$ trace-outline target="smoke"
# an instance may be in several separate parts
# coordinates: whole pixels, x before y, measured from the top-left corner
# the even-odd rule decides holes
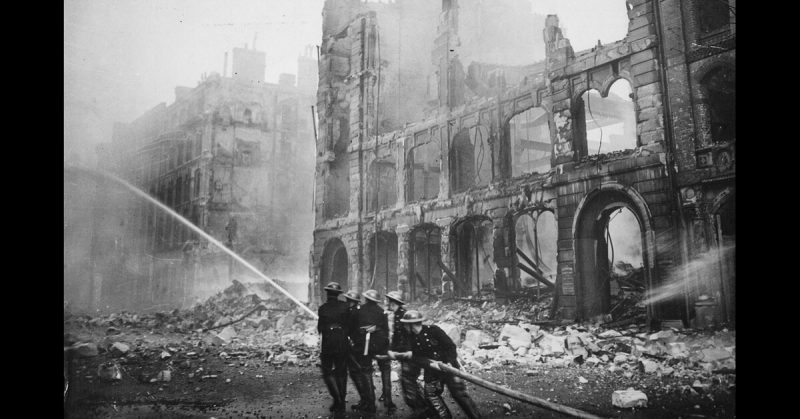
[[[628,209],[623,207],[619,212],[611,215],[608,225],[608,233],[610,237],[609,244],[609,260],[613,258],[613,262],[612,266],[616,272],[618,262],[624,262],[630,264],[633,268],[637,268],[643,265],[642,252],[642,235],[638,220],[634,214]]]

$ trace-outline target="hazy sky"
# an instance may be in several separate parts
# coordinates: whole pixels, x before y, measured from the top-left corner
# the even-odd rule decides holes
[[[110,141],[112,122],[129,122],[161,102],[172,103],[176,85],[195,87],[202,73],[222,72],[224,53],[247,43],[251,49],[256,35],[256,48],[267,53],[266,82],[276,82],[280,73],[297,73],[297,56],[302,54],[306,45],[318,45],[321,40],[321,11],[324,0],[64,0],[64,159],[76,152],[84,162],[93,162],[95,144]],[[600,39],[604,44],[624,38],[627,24],[625,0],[531,0],[533,11],[540,14],[558,14],[562,25],[576,50],[590,48]]]

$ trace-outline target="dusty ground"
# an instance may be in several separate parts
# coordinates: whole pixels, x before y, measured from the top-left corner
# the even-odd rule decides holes
[[[132,347],[126,356],[118,356],[102,351],[96,357],[74,357],[70,364],[69,389],[64,407],[65,417],[82,418],[327,418],[330,399],[321,379],[314,355],[299,359],[296,365],[280,364],[269,361],[269,351],[260,346],[239,346],[232,348],[206,345],[190,333],[155,333],[139,328],[121,327],[112,340],[126,342]],[[622,371],[610,372],[601,367],[580,366],[558,367],[544,364],[534,372],[525,368],[506,366],[486,371],[468,371],[483,378],[526,393],[601,416],[621,418],[735,418],[735,374],[711,374],[712,385],[700,393],[688,390],[694,378],[678,376],[661,377],[651,374],[636,374],[626,377]],[[561,418],[566,416],[508,398],[469,383],[468,390],[484,417],[535,418]],[[611,393],[630,387],[646,392],[650,403],[647,408],[620,410],[611,405]],[[106,327],[65,323],[65,332],[84,340],[102,341],[108,332]],[[121,380],[98,378],[98,366],[111,360],[120,365]],[[409,412],[400,395],[399,382],[393,382],[394,400],[399,408],[395,417],[405,417]],[[171,370],[171,382],[149,382],[154,375],[165,369]],[[455,417],[465,417],[446,392],[445,398]],[[348,388],[348,406],[359,400],[350,382]],[[379,405],[377,417],[388,417],[384,408]],[[170,352],[169,358],[160,358],[163,351]],[[376,385],[380,385],[380,377],[374,377]],[[359,417],[349,411],[347,417]],[[581,377],[589,382],[581,385]],[[503,407],[507,403],[512,410]]]

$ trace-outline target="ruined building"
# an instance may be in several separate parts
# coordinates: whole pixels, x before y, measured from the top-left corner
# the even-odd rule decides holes
[[[626,210],[637,220],[648,322],[691,325],[698,301],[712,302],[716,319],[734,322],[735,280],[735,0],[618,0],[618,13],[628,15],[627,36],[615,42],[575,52],[555,15],[536,17],[527,1],[429,0],[364,1],[360,0],[327,0],[324,5],[317,102],[319,133],[316,149],[315,231],[310,265],[312,301],[318,300],[327,281],[337,280],[344,288],[402,290],[411,301],[425,301],[452,286],[455,296],[465,298],[502,285],[512,292],[539,281],[554,286],[554,315],[563,319],[589,320],[610,312],[613,247],[607,229],[615,213]]]
[[[293,74],[281,74],[277,84],[264,81],[267,53],[246,48],[233,48],[231,76],[213,73],[202,79],[195,88],[176,86],[174,102],[168,106],[162,102],[129,124],[116,124],[108,153],[103,160],[109,169],[159,200],[232,249],[267,274],[280,279],[290,271],[305,271],[309,239],[297,233],[312,223],[311,201],[313,176],[313,93],[316,88],[316,51],[309,47],[299,61],[298,84]],[[167,213],[137,197],[128,205],[123,242],[127,245],[123,264],[128,272],[130,305],[141,308],[191,301],[191,297],[206,294],[229,284],[231,279],[241,279],[248,272],[218,248],[208,243]]]

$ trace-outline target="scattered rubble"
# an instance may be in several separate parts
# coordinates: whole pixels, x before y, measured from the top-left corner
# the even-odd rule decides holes
[[[121,372],[119,364],[112,362],[99,364],[97,372],[98,377],[105,380],[121,380],[122,378]]]
[[[647,396],[643,392],[629,388],[625,390],[617,390],[612,393],[612,402],[613,406],[621,408],[628,408],[647,407]]]
[[[492,300],[462,299],[446,304],[439,302],[414,307],[426,314],[426,322],[438,324],[456,343],[460,360],[466,371],[472,373],[508,366],[529,377],[546,375],[551,368],[581,368],[581,373],[574,385],[583,386],[597,379],[598,375],[612,374],[634,380],[649,376],[656,378],[669,377],[683,381],[675,385],[674,390],[699,395],[708,394],[711,387],[730,389],[735,385],[735,331],[723,330],[666,329],[651,332],[642,321],[611,329],[608,323],[566,324],[548,319],[548,306],[553,299],[545,293],[542,298],[512,299],[504,306]],[[65,339],[65,346],[80,357],[95,357],[106,352],[122,364],[136,358],[158,361],[161,365],[140,380],[156,383],[170,382],[177,373],[201,380],[216,379],[218,375],[201,367],[204,358],[216,355],[237,366],[254,357],[275,366],[312,365],[318,361],[320,338],[316,328],[316,321],[282,295],[271,292],[268,283],[236,283],[190,309],[148,314],[114,313],[103,316],[66,316],[64,320],[78,326]],[[647,395],[631,388],[614,392],[612,396],[614,406],[625,408],[647,406]],[[100,365],[97,375],[105,380],[119,380],[123,374],[119,364],[113,362]],[[157,344],[153,337],[170,332],[184,337],[181,343]],[[97,343],[81,338],[80,328],[99,328]],[[392,380],[397,381],[397,373],[393,371]]]

